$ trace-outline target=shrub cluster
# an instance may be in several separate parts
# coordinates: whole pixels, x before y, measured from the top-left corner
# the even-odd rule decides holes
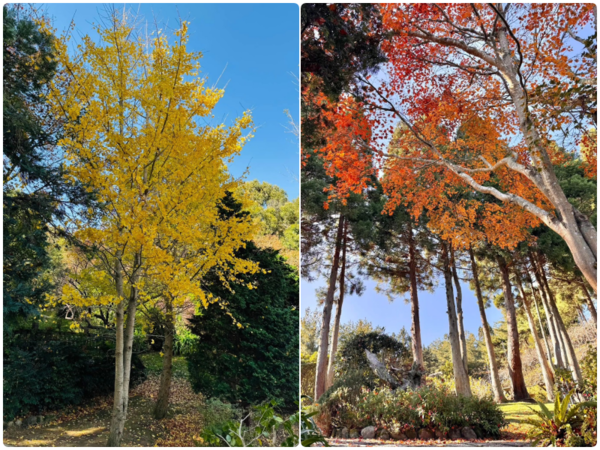
[[[359,429],[370,425],[396,432],[404,432],[410,429],[417,431],[423,428],[444,433],[467,426],[471,428],[479,438],[500,436],[500,428],[505,425],[504,415],[491,398],[464,397],[455,395],[447,390],[434,387],[426,387],[413,391],[392,390],[388,388],[380,388],[374,389],[362,388],[357,399],[355,390],[348,387],[341,387],[329,394],[325,402],[320,405],[321,414],[320,418],[328,429],[332,426]]]
[[[25,415],[29,413],[60,409],[69,405],[79,404],[82,400],[113,392],[115,371],[114,345],[112,341],[99,338],[65,333],[55,334],[14,334],[9,343],[5,341],[3,358],[4,366],[3,378],[4,398],[4,419],[11,420],[16,416]],[[131,385],[141,382],[145,379],[145,367],[137,355],[132,356]]]

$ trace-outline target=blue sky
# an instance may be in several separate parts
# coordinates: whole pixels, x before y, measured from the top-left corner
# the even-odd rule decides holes
[[[225,95],[215,110],[215,124],[223,122],[230,124],[247,109],[251,109],[257,129],[255,136],[229,168],[234,176],[241,176],[249,166],[248,180],[256,179],[277,185],[286,190],[290,199],[299,196],[299,144],[295,136],[288,132],[288,120],[283,110],[289,110],[295,122],[299,120],[299,6],[295,4],[130,4],[126,5],[131,12],[138,15],[138,22],[143,23],[147,21],[149,30],[153,29],[155,21],[169,34],[178,26],[179,17],[189,22],[189,51],[202,51],[201,76],[208,77],[208,84],[213,85],[221,75],[218,87],[226,87]],[[45,4],[42,8],[60,34],[73,19],[75,23],[75,37],[85,35],[96,36],[92,26],[105,16],[107,4]]]
[[[411,306],[401,298],[397,298],[393,302],[389,302],[386,296],[376,292],[375,287],[377,283],[372,280],[365,280],[366,289],[362,296],[345,296],[341,319],[342,323],[363,319],[369,321],[374,325],[384,327],[389,334],[397,332],[404,326],[410,334],[411,320]],[[422,342],[425,346],[448,333],[448,323],[445,291],[443,280],[437,279],[440,283],[433,293],[419,291],[420,314]],[[466,283],[461,283],[463,296],[464,327],[467,331],[477,335],[481,322],[476,299],[474,294]],[[302,278],[301,283],[301,299],[302,315],[309,306],[312,310],[317,309],[315,291],[317,287],[326,285],[323,279],[311,283]],[[503,318],[502,313],[493,305],[486,310],[488,322],[492,325]]]

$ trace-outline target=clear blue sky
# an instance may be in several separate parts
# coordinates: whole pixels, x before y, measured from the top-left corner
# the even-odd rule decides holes
[[[411,307],[404,300],[399,298],[390,303],[385,295],[376,292],[375,287],[377,283],[371,279],[365,282],[366,289],[363,295],[359,297],[355,295],[345,297],[342,312],[341,323],[363,319],[377,326],[383,326],[388,333],[397,333],[403,326],[410,334],[411,322]],[[448,322],[445,292],[443,281],[438,278],[439,284],[434,293],[419,292],[420,314],[422,342],[425,346],[448,333]],[[464,325],[467,331],[477,335],[481,322],[478,308],[475,296],[466,283],[461,283],[463,296],[463,303]],[[312,310],[317,309],[315,291],[317,287],[326,285],[325,280],[317,280],[311,284],[302,278],[301,283],[301,300],[302,316],[308,306]],[[488,322],[492,325],[503,318],[503,314],[493,305],[486,310]]]
[[[179,17],[189,22],[189,51],[202,51],[201,76],[208,76],[209,85],[214,84],[223,72],[218,87],[226,87],[225,95],[215,110],[215,123],[224,122],[230,124],[247,109],[252,109],[254,121],[258,128],[254,137],[230,167],[233,175],[240,177],[249,165],[248,180],[265,181],[285,189],[291,199],[299,196],[299,142],[288,130],[288,121],[283,110],[289,110],[295,122],[299,121],[299,6],[295,4],[180,4],[126,4],[127,9],[139,16],[138,22],[148,22],[148,30],[154,29],[155,20],[164,31],[172,32],[178,25]],[[106,4],[44,4],[42,8],[60,34],[73,18],[75,25],[75,37],[87,34],[96,37],[91,26],[106,14]]]

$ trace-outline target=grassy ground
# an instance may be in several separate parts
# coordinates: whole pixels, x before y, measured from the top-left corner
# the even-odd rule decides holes
[[[532,410],[532,409],[540,411],[539,405],[525,402],[512,402],[499,405],[499,408],[504,412],[508,425],[503,430],[507,437],[510,436],[515,439],[526,439],[526,436],[531,427],[528,425],[521,422],[527,419],[534,419],[537,417]],[[546,407],[551,411],[553,411],[554,403],[546,403]]]
[[[160,421],[154,419],[152,413],[158,390],[162,359],[159,353],[150,353],[141,356],[148,370],[148,380],[131,390],[128,417],[125,427],[122,446],[195,446],[194,437],[199,435],[203,427],[204,419],[199,410],[204,401],[202,396],[193,392],[187,379],[188,373],[185,358],[179,357],[174,358],[169,412],[166,418]],[[12,446],[70,446],[81,447],[106,445],[112,405],[112,396],[95,399],[83,405],[64,409],[53,413],[54,419],[45,425],[26,428],[11,428],[4,431],[4,444]]]

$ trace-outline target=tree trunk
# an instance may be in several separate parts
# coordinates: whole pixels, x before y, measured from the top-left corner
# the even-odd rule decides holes
[[[451,346],[452,354],[453,369],[457,394],[463,395],[468,397],[472,396],[469,378],[464,366],[462,356],[457,321],[456,311],[454,301],[452,272],[448,247],[448,243],[442,242],[442,256],[443,268],[446,291],[447,307],[447,311],[449,323],[449,337]]]
[[[343,215],[340,215],[332,264],[327,295],[323,308],[319,348],[318,353],[315,381],[315,395],[314,400],[317,401],[326,390],[327,380],[327,361],[329,346],[329,337],[331,316],[331,312],[334,298],[338,269],[344,219]]]
[[[590,220],[570,203],[561,187],[554,171],[550,157],[545,147],[541,144],[542,140],[535,125],[531,119],[527,103],[527,93],[519,81],[518,69],[511,51],[506,29],[499,29],[498,34],[499,49],[497,64],[515,108],[519,121],[519,125],[525,141],[531,150],[532,168],[524,170],[524,175],[528,177],[552,204],[558,213],[557,217],[546,215],[540,217],[546,225],[562,237],[572,253],[575,262],[593,289],[597,292],[597,233]]]
[[[340,278],[340,292],[336,308],[336,313],[334,321],[334,329],[332,339],[332,346],[330,354],[327,376],[327,389],[333,385],[335,363],[337,351],[339,335],[339,330],[341,318],[341,314],[344,300],[345,290],[346,259],[348,225],[347,221],[345,221],[344,228],[344,232],[342,248],[342,262]]]
[[[527,316],[528,322],[533,339],[536,351],[542,372],[546,389],[546,393],[548,401],[554,401],[554,395],[553,391],[554,383],[554,377],[547,358],[546,354],[545,354],[536,329],[535,323],[530,306],[530,300],[523,287],[520,276],[516,267],[515,272],[517,284],[523,301],[523,306]]]
[[[565,368],[566,355],[559,336],[558,328],[554,313],[550,306],[548,296],[538,268],[532,253],[530,251],[529,257],[535,277],[539,287],[540,294],[546,315],[549,331],[553,345],[555,361],[556,366],[560,368]]]
[[[556,317],[560,336],[564,344],[568,363],[571,369],[574,381],[579,382],[583,382],[583,377],[572,342],[558,310],[553,291],[550,289],[546,275],[544,266],[541,258],[538,259],[538,263],[542,277],[544,283],[549,295],[550,306],[553,310]]]
[[[115,379],[114,398],[110,429],[107,447],[116,447],[120,446],[122,434],[122,429],[121,425],[125,419],[123,407],[124,381],[124,320],[125,300],[123,294],[123,277],[120,257],[118,254],[115,266],[115,280],[118,302],[116,312],[116,335],[115,358]]]
[[[552,355],[544,327],[541,319],[541,315],[536,293],[536,292],[529,278],[533,299],[535,304],[538,322],[546,350],[546,354],[548,358],[551,370],[554,374],[554,369],[552,363]],[[529,275],[527,272],[527,278]]]
[[[155,419],[162,419],[166,416],[168,409],[172,372],[173,345],[175,329],[174,328],[174,320],[172,298],[166,301],[166,316],[165,339],[163,347],[163,363],[157,400],[154,410],[154,415]]]
[[[462,304],[462,289],[460,285],[453,248],[451,243],[450,245],[450,249],[452,273],[455,286],[456,286],[456,307],[458,327],[459,338],[461,346],[461,354],[463,365],[468,376],[468,361],[467,350],[466,335],[464,327]]]
[[[597,312],[591,296],[590,295],[585,284],[582,283],[581,287],[584,293],[586,299],[586,303],[594,324],[597,324]]]
[[[485,305],[479,281],[478,270],[477,265],[473,251],[471,247],[469,247],[469,253],[471,264],[477,299],[485,342],[487,350],[490,370],[490,376],[494,401],[497,403],[504,403],[506,400],[502,388],[499,375],[498,367],[489,327],[485,310]]]
[[[410,285],[411,307],[411,316],[412,320],[411,329],[413,361],[419,365],[424,370],[424,365],[422,344],[420,326],[419,301],[418,296],[417,273],[416,251],[412,231],[412,226],[409,226],[407,231],[409,246],[409,269]]]
[[[508,335],[507,340],[507,351],[508,369],[511,380],[513,391],[513,400],[518,401],[530,398],[526,386],[522,370],[517,321],[516,317],[514,299],[510,282],[507,264],[504,258],[498,254],[497,259],[499,268],[502,276],[505,299],[506,318]]]

